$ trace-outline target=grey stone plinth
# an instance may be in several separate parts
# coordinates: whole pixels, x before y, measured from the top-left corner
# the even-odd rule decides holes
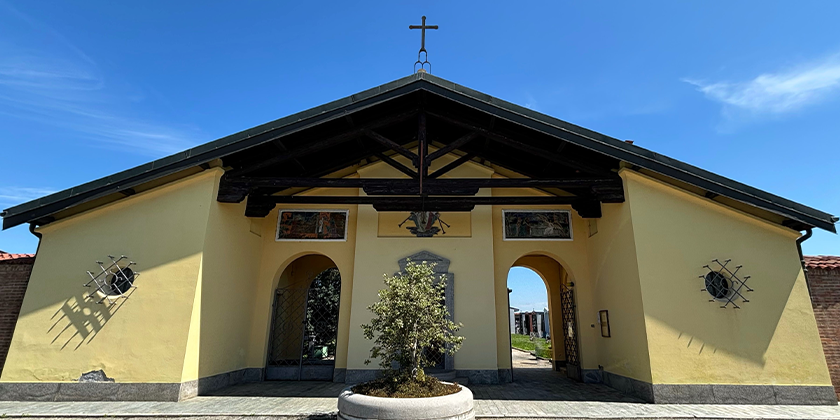
[[[0,383],[0,401],[54,401],[56,393],[57,394],[60,383]]]
[[[360,369],[347,369],[345,373],[345,383],[350,384],[355,384],[370,381],[376,379],[380,374],[380,370]]]
[[[247,382],[259,382],[262,378],[262,368],[248,368],[181,383],[122,383],[110,381],[101,382],[97,381],[50,383],[16,383],[8,382],[0,383],[0,401],[173,401],[181,401],[231,385]]]
[[[776,404],[775,395],[773,390],[773,386],[767,385],[712,385],[712,390],[714,394],[714,403],[721,404]]]
[[[837,396],[833,386],[773,386],[773,390],[776,398],[776,404],[791,405],[838,405]]]
[[[582,382],[587,383],[602,383],[603,381],[602,371],[598,369],[581,369],[582,377]]]
[[[378,419],[385,420],[415,419],[420,420],[463,420],[475,418],[474,404],[472,392],[468,388],[460,386],[462,390],[454,394],[439,397],[421,398],[392,398],[374,397],[353,393],[349,386],[339,396],[338,401],[339,419],[348,420]]]
[[[470,384],[499,384],[499,370],[456,370],[456,377],[467,377]]]
[[[715,403],[714,395],[712,385],[672,385],[658,384],[652,386],[653,390],[653,402],[660,404],[677,404],[681,403],[704,404],[711,404]]]
[[[513,382],[512,373],[511,369],[499,369],[498,372],[499,382],[502,383],[509,383]]]

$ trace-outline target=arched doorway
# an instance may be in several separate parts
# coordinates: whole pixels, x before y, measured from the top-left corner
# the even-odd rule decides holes
[[[309,255],[297,259],[285,269],[278,282],[273,301],[271,329],[266,367],[266,380],[332,380],[334,375],[341,286],[341,278],[339,270],[329,258],[319,255]]]
[[[533,379],[547,379],[557,376],[553,371],[563,372],[562,376],[566,376],[580,380],[580,362],[579,358],[574,287],[565,268],[553,258],[542,255],[528,255],[520,258],[512,264],[508,279],[509,294],[515,298],[511,303],[511,362],[514,380]],[[511,283],[513,273],[530,280],[519,283],[519,287],[529,288],[532,296],[544,296],[544,300],[532,303],[530,307],[517,308],[516,285]],[[526,347],[531,355],[528,359],[515,349],[514,340],[527,340]],[[534,305],[541,302],[546,305]]]

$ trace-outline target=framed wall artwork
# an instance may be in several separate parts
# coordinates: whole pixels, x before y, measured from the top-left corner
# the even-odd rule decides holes
[[[504,240],[572,240],[571,213],[567,210],[503,210]]]
[[[278,223],[275,241],[345,241],[347,237],[348,210],[310,210],[280,210],[278,217]]]

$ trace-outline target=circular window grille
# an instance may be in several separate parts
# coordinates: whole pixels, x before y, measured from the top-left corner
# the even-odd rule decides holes
[[[731,291],[730,282],[721,274],[717,272],[710,272],[705,275],[705,284],[706,290],[714,299],[726,299],[729,295]]]
[[[107,294],[114,296],[122,295],[129,291],[133,284],[135,278],[135,274],[131,269],[126,267],[127,268],[116,269],[106,277],[106,283],[110,289]]]

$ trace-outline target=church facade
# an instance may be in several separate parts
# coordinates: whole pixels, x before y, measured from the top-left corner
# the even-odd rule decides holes
[[[409,260],[437,262],[436,271],[447,283],[445,302],[466,339],[458,354],[440,357],[431,370],[476,384],[508,382],[516,378],[511,364],[507,275],[512,266],[529,267],[542,276],[548,291],[553,364],[574,380],[601,383],[654,403],[837,404],[802,268],[800,244],[815,227],[834,232],[836,217],[635,146],[500,100],[423,72],[239,133],[172,156],[5,210],[3,228],[28,223],[41,242],[0,381],[0,400],[181,400],[235,383],[268,380],[324,380],[352,383],[375,377],[375,363],[365,364],[372,343],[363,337],[360,325],[368,321],[384,276],[398,272]]]

